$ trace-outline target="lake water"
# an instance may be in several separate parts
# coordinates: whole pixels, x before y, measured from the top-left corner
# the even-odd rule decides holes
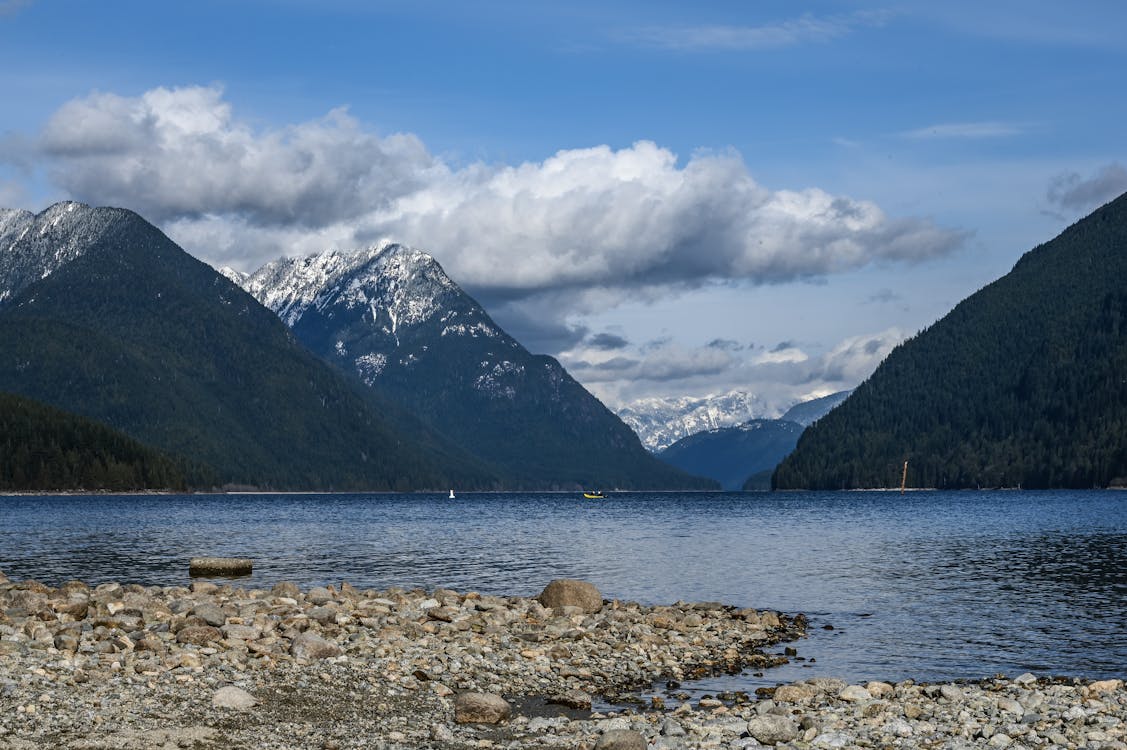
[[[347,581],[360,588],[444,587],[498,594],[535,595],[552,578],[569,577],[593,581],[605,596],[654,604],[708,600],[809,615],[810,637],[796,644],[803,661],[769,671],[761,678],[745,675],[695,685],[698,690],[744,689],[817,675],[839,676],[848,680],[948,680],[1027,672],[1097,678],[1127,676],[1127,492],[1008,492],[624,494],[589,502],[574,494],[462,494],[454,502],[441,495],[304,495],[0,497],[0,569],[13,579],[34,578],[55,586],[73,577],[93,584],[109,581],[186,585],[189,558],[196,556],[254,557],[254,574],[238,585],[266,588],[283,579],[309,586]]]

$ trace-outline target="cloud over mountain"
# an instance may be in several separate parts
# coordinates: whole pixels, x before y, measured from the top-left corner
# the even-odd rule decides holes
[[[682,163],[673,152],[645,140],[619,150],[606,145],[560,151],[540,162],[506,165],[476,163],[458,169],[432,154],[411,134],[378,135],[341,109],[322,118],[278,129],[258,128],[236,117],[220,87],[152,89],[136,98],[98,92],[69,102],[53,114],[40,136],[37,148],[49,160],[53,181],[77,200],[126,205],[163,224],[175,238],[206,258],[249,268],[270,257],[336,246],[355,246],[388,236],[431,250],[460,282],[486,296],[519,297],[566,288],[695,286],[722,278],[769,283],[816,277],[881,261],[912,261],[945,254],[961,243],[963,236],[921,218],[890,218],[876,204],[815,189],[773,191],[757,183],[738,154],[729,151],[695,153]]]

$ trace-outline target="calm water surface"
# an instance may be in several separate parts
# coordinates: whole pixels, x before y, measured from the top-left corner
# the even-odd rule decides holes
[[[440,495],[316,495],[0,497],[0,570],[15,579],[33,578],[55,585],[74,577],[94,584],[110,580],[166,585],[187,583],[188,558],[202,555],[254,557],[254,575],[239,585],[264,588],[288,579],[305,587],[347,581],[360,588],[443,587],[499,594],[535,595],[551,578],[572,577],[593,581],[607,597],[655,603],[708,600],[808,614],[811,636],[798,644],[799,655],[816,660],[771,670],[762,678],[745,676],[706,683],[697,689],[743,688],[825,674],[849,679],[957,679],[1026,672],[1103,678],[1127,675],[1127,492],[1084,492],[1010,492],[625,494],[591,502],[570,494],[462,494],[453,502]]]

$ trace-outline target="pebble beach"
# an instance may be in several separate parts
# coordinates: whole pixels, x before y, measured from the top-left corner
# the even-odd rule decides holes
[[[767,650],[805,636],[805,616],[705,602],[652,606],[604,600],[592,584],[576,581],[547,582],[539,597],[502,597],[447,590],[357,590],[347,584],[303,590],[287,582],[265,589],[243,589],[233,582],[196,581],[189,586],[67,583],[56,588],[31,580],[11,581],[0,572],[0,750],[198,748],[580,748],[593,749],[786,747],[791,748],[1127,748],[1127,692],[1121,679],[1091,681],[1028,674],[941,685],[871,682],[859,686],[823,677],[755,692],[691,698],[676,688],[685,681],[720,673],[768,669],[784,658]]]

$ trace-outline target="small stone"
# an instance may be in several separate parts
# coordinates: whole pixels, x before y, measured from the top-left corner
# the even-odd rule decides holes
[[[858,685],[850,685],[842,689],[838,694],[838,698],[848,702],[858,702],[870,700],[873,697],[868,690]]]
[[[906,738],[913,734],[912,726],[908,722],[903,719],[896,717],[885,724],[881,729],[884,733]]]
[[[455,741],[455,736],[452,730],[444,724],[434,724],[431,729],[430,735],[433,740],[440,743],[451,743]]]
[[[761,743],[768,745],[790,742],[798,738],[800,733],[800,729],[797,723],[789,716],[765,715],[752,718],[747,725],[747,733]]]
[[[1013,741],[1011,737],[1003,733],[997,733],[992,736],[988,742],[988,746],[996,748],[1004,748],[1010,745]]]
[[[1100,694],[1113,692],[1123,687],[1124,683],[1122,679],[1109,679],[1105,680],[1092,682],[1088,687],[1090,692]]]
[[[213,707],[222,708],[229,708],[239,710],[246,710],[251,708],[258,703],[257,699],[247,691],[235,686],[226,686],[218,690],[213,694],[212,701]]]
[[[1014,678],[1013,682],[1018,685],[1025,687],[1036,684],[1037,680],[1036,676],[1027,672]]]
[[[192,614],[200,618],[209,625],[216,627],[222,627],[226,622],[226,615],[220,608],[213,604],[208,603],[204,603],[194,607],[191,611]]]
[[[203,646],[211,642],[219,642],[223,637],[221,632],[218,628],[208,625],[183,627],[176,635],[176,641],[180,643]]]
[[[487,693],[467,692],[456,696],[454,700],[455,721],[460,724],[472,723],[491,724],[497,724],[509,719],[512,713],[511,705],[499,695]]]
[[[318,606],[333,600],[333,594],[326,587],[316,587],[309,590],[305,598],[311,603]]]
[[[816,695],[816,691],[814,687],[810,685],[799,683],[793,683],[780,686],[775,690],[774,699],[779,702],[796,703],[805,701],[811,699]]]
[[[323,659],[339,655],[343,652],[337,645],[311,632],[303,632],[293,639],[290,649],[290,654],[297,659],[312,660]]]
[[[595,750],[647,750],[647,743],[645,738],[638,732],[626,729],[614,729],[606,732],[601,735],[595,745]]]
[[[954,685],[944,685],[940,687],[940,695],[945,699],[952,702],[957,702],[962,700],[964,696],[963,690]]]
[[[878,681],[871,681],[864,686],[874,698],[882,698],[892,694],[894,690],[893,686],[889,683]]]
[[[550,582],[536,599],[546,608],[556,609],[568,606],[578,607],[586,613],[595,613],[602,609],[602,596],[598,589],[591,583],[572,579],[557,579]]]
[[[270,593],[277,597],[286,597],[296,599],[300,594],[300,589],[295,583],[287,581],[283,581],[274,585]]]
[[[855,739],[850,735],[838,732],[827,732],[818,735],[811,741],[811,747],[818,748],[844,748],[855,747]]]
[[[590,710],[592,706],[592,696],[587,692],[577,689],[573,689],[560,694],[551,696],[547,701],[550,704],[562,705],[572,709],[583,710]]]
[[[1002,698],[998,700],[998,707],[1002,710],[1018,716],[1024,716],[1025,711],[1021,704],[1016,700],[1009,698]]]

